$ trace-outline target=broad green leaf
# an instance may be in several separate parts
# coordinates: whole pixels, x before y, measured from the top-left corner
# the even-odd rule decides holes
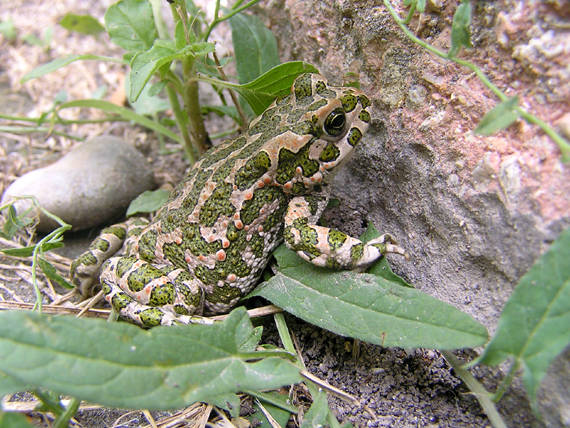
[[[238,308],[230,313],[226,320],[212,325],[197,325],[162,327],[145,330],[126,323],[110,323],[96,319],[80,319],[64,316],[56,317],[27,312],[0,312],[0,358],[3,372],[20,382],[107,406],[127,408],[169,409],[183,407],[197,401],[203,401],[248,389],[262,390],[275,388],[300,381],[298,370],[291,362],[277,356],[285,353],[256,352],[249,339],[255,332],[244,308]]]
[[[271,103],[277,96],[284,96],[288,94],[295,79],[299,74],[306,73],[318,73],[318,70],[310,64],[300,61],[294,61],[281,64],[268,71],[253,81],[246,84],[241,85],[229,82],[210,78],[202,76],[201,80],[220,86],[234,89],[240,93],[250,105],[256,115],[261,114]]]
[[[565,230],[551,246],[547,252],[543,254],[520,280],[512,295],[506,304],[501,315],[497,331],[478,362],[490,365],[496,365],[508,358],[513,358],[518,365],[523,368],[523,381],[531,399],[531,403],[535,403],[537,389],[551,362],[570,343],[570,228]]]
[[[318,70],[310,64],[300,61],[294,61],[281,64],[271,69],[260,76],[253,81],[243,85],[239,88],[236,88],[241,95],[245,98],[257,115],[262,113],[276,97],[288,95],[292,85],[297,76],[303,73],[318,73]]]
[[[71,63],[80,60],[92,60],[114,62],[120,63],[124,62],[120,59],[109,57],[87,54],[82,55],[71,55],[56,59],[50,62],[37,67],[28,73],[21,79],[21,83],[23,83],[50,73]]]
[[[516,108],[518,107],[518,96],[507,99],[507,100],[500,103],[491,110],[485,114],[477,126],[474,132],[486,136],[491,135],[499,130],[506,128],[521,116]]]
[[[104,100],[86,99],[67,102],[68,103],[61,104],[58,108],[60,110],[67,108],[75,107],[96,108],[104,111],[108,113],[116,114],[123,118],[160,133],[173,140],[182,143],[181,137],[174,133],[169,129],[159,123],[145,117],[136,113],[132,110],[124,107],[119,106]]]
[[[54,266],[42,257],[38,257],[38,263],[41,269],[46,276],[51,280],[55,282],[61,286],[65,288],[71,289],[76,288],[71,284],[64,278],[58,273]]]
[[[114,4],[108,8],[104,18],[107,31],[113,42],[127,51],[143,51],[149,49],[153,44],[154,40],[158,38],[158,34],[155,25],[151,6],[149,1],[145,0],[121,0]]]
[[[412,284],[407,283],[404,279],[394,273],[389,265],[387,260],[384,256],[380,261],[374,264],[367,272],[376,276],[381,277],[390,282],[394,284],[398,284],[405,287],[414,288]]]
[[[215,45],[211,43],[198,43],[187,46],[179,50],[176,49],[173,42],[170,41],[156,40],[151,49],[136,54],[133,58],[131,62],[129,101],[131,102],[136,101],[139,95],[148,81],[157,70],[177,59],[180,59],[186,56],[192,56],[201,55],[213,51]]]
[[[461,4],[458,7],[453,18],[451,34],[451,46],[447,56],[453,59],[462,47],[468,48],[472,47],[470,39],[471,8],[469,0],[463,0]]]
[[[60,21],[59,24],[65,29],[87,35],[95,35],[105,31],[105,27],[95,18],[89,15],[79,15],[71,13],[67,13]]]
[[[253,80],[273,67],[279,64],[279,57],[277,49],[277,43],[273,34],[262,22],[259,18],[255,16],[238,13],[229,20],[232,32],[232,37],[239,83],[245,83]]]
[[[163,88],[158,85],[145,85],[142,91],[139,95],[136,101],[129,102],[130,104],[137,114],[142,115],[152,115],[166,110],[170,108],[170,103],[165,99],[157,96],[158,92]],[[127,74],[125,81],[125,91],[128,95],[130,91],[130,74]],[[154,95],[150,93],[155,91],[158,91]]]
[[[221,394],[223,395],[212,397],[209,401],[210,403],[222,409],[228,410],[232,417],[238,417],[240,412],[240,397],[236,394]]]
[[[313,402],[310,407],[308,411],[304,416],[301,428],[321,427],[325,426],[329,426],[329,416],[330,410],[328,406],[328,402],[326,393],[324,391],[320,390],[316,396],[317,397],[313,397]]]
[[[158,189],[154,191],[145,191],[135,198],[130,204],[127,211],[126,216],[129,217],[136,214],[143,213],[151,213],[157,211],[167,200],[170,194],[171,193],[164,189]]]
[[[450,349],[479,346],[485,343],[488,337],[485,327],[466,314],[451,306],[415,289],[406,287],[378,276],[347,271],[336,272],[314,266],[301,260],[295,253],[281,245],[274,254],[280,267],[278,273],[249,294],[262,296],[283,309],[306,321],[341,335],[352,337],[383,346],[396,346],[406,348],[418,347]]]
[[[16,413],[4,412],[0,411],[0,428],[33,428],[36,426],[29,424],[25,416],[26,415]]]
[[[24,391],[28,389],[25,383],[23,383],[9,376],[2,372],[2,368],[0,366],[0,398],[4,395],[19,392]]]

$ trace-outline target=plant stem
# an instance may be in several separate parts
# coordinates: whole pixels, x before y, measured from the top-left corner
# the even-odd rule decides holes
[[[287,325],[283,315],[283,313],[274,314],[274,320],[276,324],[278,330],[279,336],[283,344],[283,347],[289,352],[296,354],[296,351],[293,342],[289,333]]]
[[[486,87],[490,89],[499,99],[502,103],[507,100],[508,96],[492,83],[479,67],[468,61],[450,55],[436,48],[417,37],[408,29],[407,25],[408,19],[402,20],[392,6],[390,0],[384,0],[382,1],[397,24],[410,40],[437,56],[447,60],[450,60],[473,71]],[[556,132],[548,124],[519,106],[516,109],[522,118],[529,123],[537,125],[557,144],[561,152],[563,162],[570,161],[570,143]]]
[[[211,33],[216,26],[220,23],[224,21],[229,19],[238,13],[248,8],[261,0],[251,0],[244,5],[233,10],[225,16],[219,17],[216,14],[214,19],[208,28],[208,29],[204,38],[204,41],[207,41]],[[217,4],[220,2],[218,0]]]
[[[0,126],[0,132],[4,132],[16,134],[44,133],[48,133],[58,135],[67,138],[79,141],[85,140],[83,137],[75,136],[59,131],[51,129],[47,127],[28,127],[24,126],[20,127],[14,126]]]
[[[194,58],[187,57],[183,60],[184,88],[183,97],[186,113],[188,117],[190,125],[190,132],[192,136],[193,146],[200,155],[207,150],[208,137],[201,112],[198,93],[198,82],[193,68]]]
[[[507,374],[497,389],[495,393],[492,398],[494,402],[498,402],[502,397],[510,385],[515,374],[518,369],[518,362],[513,362]]]
[[[192,140],[186,126],[186,118],[182,109],[179,102],[177,93],[174,88],[171,81],[169,82],[166,87],[168,97],[176,120],[177,126],[182,136],[183,140],[183,147],[186,155],[190,163],[193,164],[196,160],[192,146]]]
[[[248,123],[248,119],[239,102],[238,98],[233,89],[229,88],[228,87],[228,91],[233,102],[236,108],[242,124],[243,129],[247,129]],[[213,52],[213,57],[217,68],[220,75],[223,80],[227,80],[227,76],[225,74],[217,56],[215,52]]]
[[[181,60],[183,71],[183,81],[182,85],[176,85],[176,89],[180,91],[184,105],[184,109],[181,108],[175,88],[171,83],[180,81],[171,70],[169,74],[171,78],[168,87],[168,95],[174,112],[178,127],[184,139],[184,149],[189,161],[193,164],[196,160],[196,156],[206,151],[208,138],[201,113],[198,95],[198,84],[195,73],[194,66],[195,57],[187,56]],[[184,1],[178,1],[171,4],[171,10],[175,24],[181,21],[184,27],[186,42],[190,43],[189,37],[190,37],[187,19],[187,14]],[[189,123],[190,132],[186,129]]]
[[[168,31],[165,23],[163,19],[161,13],[163,0],[150,0],[151,7],[152,9],[155,26],[157,30],[160,39],[164,39],[168,38]]]
[[[408,25],[410,22],[416,9],[416,1],[412,2],[410,9],[406,18],[404,22],[405,25]]]
[[[81,401],[76,398],[72,398],[62,414],[56,419],[53,425],[53,428],[65,428],[69,426],[70,419],[74,416],[78,409]]]
[[[506,425],[502,419],[496,408],[494,403],[491,398],[491,394],[478,382],[468,370],[462,367],[462,363],[454,354],[449,351],[440,351],[450,365],[479,402],[494,428],[506,428]]]

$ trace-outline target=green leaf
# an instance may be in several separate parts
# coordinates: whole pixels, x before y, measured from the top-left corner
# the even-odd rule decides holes
[[[241,85],[225,81],[209,78],[202,76],[201,80],[223,87],[235,89],[243,96],[253,109],[256,115],[261,114],[271,103],[277,96],[284,96],[288,94],[295,79],[298,75],[306,72],[313,73],[318,73],[318,70],[310,64],[300,61],[294,61],[281,64],[268,71],[253,81],[246,84]]]
[[[239,88],[236,88],[241,95],[245,98],[257,115],[262,113],[276,97],[288,95],[292,85],[297,76],[307,72],[318,73],[318,70],[310,64],[300,61],[294,61],[281,64],[271,69],[253,81],[243,85]]]
[[[34,428],[34,425],[29,424],[25,416],[26,415],[16,413],[4,412],[0,411],[0,428]]]
[[[67,108],[75,107],[96,108],[112,114],[116,114],[125,119],[130,120],[140,125],[162,134],[171,139],[182,144],[182,138],[161,124],[136,113],[132,110],[124,107],[118,106],[110,102],[104,100],[88,99],[82,99],[68,102],[60,105],[57,109],[61,110]]]
[[[197,401],[205,401],[246,389],[259,390],[271,389],[300,381],[298,370],[291,362],[277,356],[266,357],[268,352],[256,352],[249,339],[254,331],[244,308],[238,308],[230,313],[225,321],[211,325],[197,325],[162,327],[145,330],[126,323],[110,323],[96,319],[80,319],[62,316],[56,317],[27,312],[0,312],[0,358],[3,372],[20,382],[107,406],[126,408],[171,409],[183,407]]]
[[[247,390],[246,393],[257,399],[253,403],[254,412],[246,416],[253,426],[264,428],[271,428],[275,426],[271,424],[268,418],[262,410],[259,404],[264,407],[265,411],[269,413],[272,418],[282,427],[286,426],[291,414],[298,414],[297,408],[291,405],[289,397],[287,394],[283,394],[276,391],[263,392]]]
[[[486,136],[491,135],[499,130],[506,128],[521,116],[517,109],[518,105],[518,96],[516,96],[507,99],[507,100],[500,103],[491,110],[485,114],[477,126],[474,132]]]
[[[145,0],[121,0],[114,4],[108,8],[104,18],[107,31],[113,42],[127,51],[143,51],[150,48],[158,37],[158,33],[155,26],[153,17],[152,8],[149,1]]]
[[[129,217],[136,214],[145,213],[151,213],[156,211],[167,201],[170,194],[167,190],[162,189],[158,189],[154,191],[145,191],[135,198],[130,204],[127,211],[126,216]]]
[[[105,27],[95,18],[89,15],[79,15],[71,13],[67,13],[60,21],[59,24],[65,29],[87,35],[95,35],[105,31]]]
[[[394,273],[388,263],[387,259],[384,256],[382,259],[373,265],[368,269],[368,273],[381,277],[391,282],[399,284],[406,287],[414,288],[414,286],[408,283],[402,278]],[[360,237],[363,242],[367,242],[379,236],[379,233],[370,221],[366,230]]]
[[[0,34],[8,41],[12,41],[16,39],[17,33],[14,25],[12,20],[10,19],[9,19],[5,21],[0,21]]]
[[[416,0],[416,10],[421,13],[422,13],[425,11],[426,1],[427,0]]]
[[[280,267],[278,273],[258,287],[250,296],[262,296],[283,309],[306,321],[341,335],[352,337],[383,346],[396,346],[406,348],[419,347],[449,349],[478,346],[484,344],[488,337],[485,327],[466,314],[451,306],[415,289],[401,286],[398,282],[390,281],[378,276],[347,271],[335,272],[314,266],[301,260],[296,254],[282,245],[274,254]]]
[[[157,40],[149,50],[136,54],[131,62],[131,69],[130,76],[131,82],[129,96],[129,102],[136,101],[147,82],[158,69],[171,63],[175,60],[184,58],[186,56],[195,56],[205,54],[214,50],[214,43],[197,43],[186,46],[179,50],[176,49],[173,42],[167,41]]]
[[[170,108],[170,103],[165,99],[157,96],[158,91],[154,95],[150,93],[161,89],[160,85],[145,85],[142,91],[139,95],[136,101],[130,102],[130,104],[137,114],[142,115],[152,115],[166,110]],[[128,95],[130,91],[130,74],[127,74],[125,81],[125,91]]]
[[[21,392],[29,389],[26,384],[19,381],[9,376],[2,372],[0,366],[0,397],[4,396],[4,395],[13,393],[17,392]]]
[[[508,358],[513,358],[518,366],[523,368],[523,381],[531,399],[531,404],[536,405],[536,393],[541,381],[553,359],[570,343],[570,228],[565,230],[551,246],[547,252],[543,254],[520,280],[512,295],[503,309],[497,331],[478,362],[490,365],[496,365]]]
[[[229,20],[232,32],[232,37],[239,83],[245,83],[253,80],[273,67],[279,64],[279,58],[276,39],[271,31],[267,29],[261,20],[255,16],[238,13]]]
[[[313,397],[313,402],[307,413],[304,415],[302,424],[300,428],[320,427],[329,426],[329,415],[330,411],[328,405],[327,395],[324,391],[320,390],[316,396],[317,397]]]
[[[18,248],[0,249],[0,253],[11,256],[20,257],[32,257],[35,247],[36,246],[31,245],[33,246],[29,246]],[[42,251],[46,252],[54,249],[63,247],[65,245],[61,242],[47,242],[42,244]]]
[[[80,60],[92,60],[114,62],[120,63],[124,62],[120,59],[109,57],[87,54],[82,55],[71,55],[56,59],[50,62],[37,67],[28,73],[21,79],[21,83],[23,83],[50,73],[71,63]]]
[[[28,215],[32,208],[26,210],[20,215],[17,214],[16,210],[13,205],[8,205],[8,213],[5,219],[0,236],[4,238],[9,240],[13,238],[16,233],[20,230],[31,224],[34,220],[28,216]]]
[[[237,123],[241,123],[241,119],[235,106],[217,105],[202,105],[201,110],[202,114],[207,114],[211,112],[215,113],[220,116],[227,116],[233,119]]]
[[[64,278],[60,275],[58,273],[51,263],[50,263],[42,257],[38,257],[38,263],[44,274],[51,280],[55,282],[61,286],[65,288],[71,289],[76,288],[71,284]]]
[[[462,47],[468,48],[472,47],[470,39],[471,7],[469,0],[463,0],[461,4],[458,7],[453,18],[451,34],[451,46],[447,57],[454,58]]]
[[[209,401],[210,403],[218,407],[229,411],[232,417],[238,417],[240,409],[240,397],[236,394],[221,394],[223,395],[212,397]]]

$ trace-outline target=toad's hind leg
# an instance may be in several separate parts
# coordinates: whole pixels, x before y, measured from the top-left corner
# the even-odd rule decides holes
[[[388,233],[366,243],[337,230],[314,224],[314,218],[312,206],[315,206],[315,202],[311,201],[312,196],[294,197],[290,203],[285,218],[284,238],[286,245],[304,259],[315,265],[332,268],[351,269],[364,269],[376,261],[383,255],[387,253],[395,253],[408,257],[403,248],[399,247],[394,239]]]
[[[144,327],[150,327],[180,323],[186,324],[200,322],[198,317],[193,317],[193,313],[201,313],[203,302],[203,292],[199,281],[191,274],[185,270],[171,266],[163,266],[159,267],[133,256],[112,257],[104,263],[100,277],[106,299],[121,317]]]
[[[145,219],[140,217],[134,217],[124,222],[113,225],[103,229],[97,238],[90,244],[89,248],[72,262],[70,270],[70,275],[72,282],[79,290],[82,296],[91,296],[93,287],[97,284],[98,274],[103,263],[118,252],[123,247],[123,243],[133,237],[136,237],[149,222]]]

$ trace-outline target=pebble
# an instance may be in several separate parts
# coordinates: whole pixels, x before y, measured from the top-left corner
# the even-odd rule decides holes
[[[2,205],[15,197],[29,195],[35,196],[43,207],[73,226],[74,231],[90,228],[108,222],[122,215],[131,201],[142,192],[155,187],[152,168],[141,153],[119,138],[111,136],[98,136],[78,146],[52,165],[32,171],[20,177],[7,188],[2,198]],[[36,229],[45,234],[57,227],[57,223],[41,213]],[[31,205],[31,201],[21,200],[15,203],[16,212],[21,213]]]

